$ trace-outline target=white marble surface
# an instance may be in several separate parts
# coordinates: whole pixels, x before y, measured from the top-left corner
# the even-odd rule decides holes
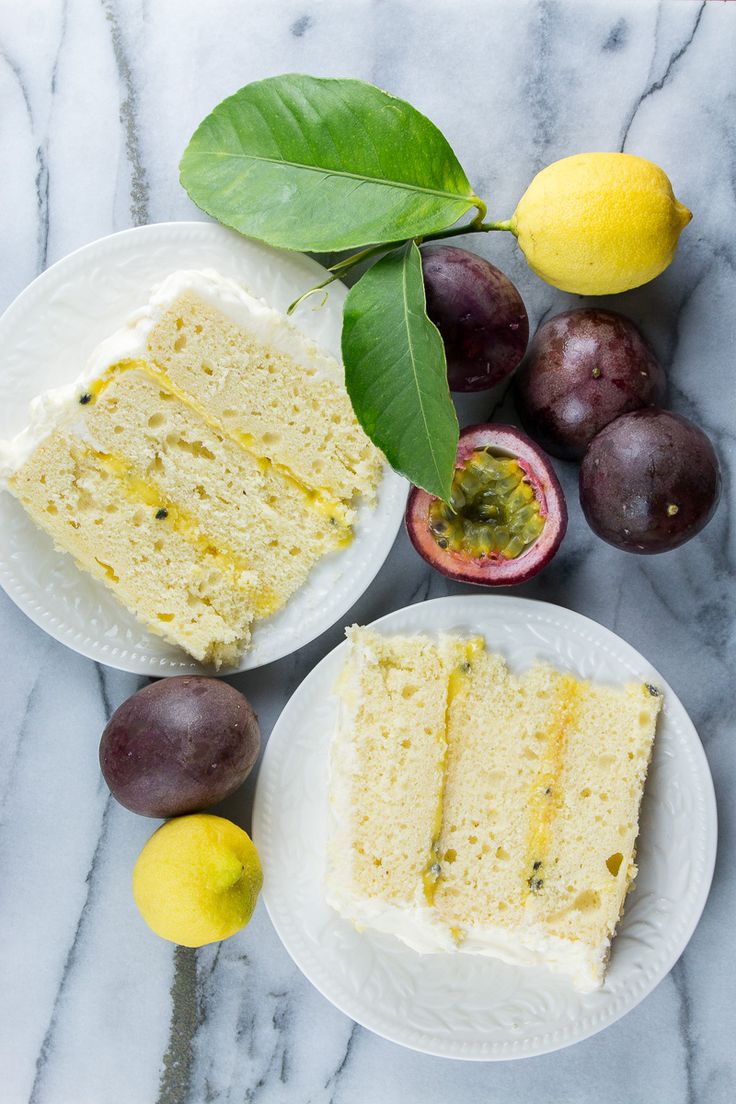
[[[734,964],[736,750],[733,701],[734,547],[728,493],[705,535],[665,557],[629,557],[596,541],[579,516],[573,467],[559,464],[571,509],[570,531],[555,562],[535,581],[515,591],[577,609],[616,630],[649,658],[676,688],[699,728],[713,769],[719,804],[721,842],[714,886],[701,925],[674,971],[640,1007],[602,1034],[561,1053],[518,1063],[467,1065],[413,1054],[370,1035],[327,1004],[297,972],[275,937],[263,908],[240,936],[195,954],[151,937],[133,908],[129,870],[152,825],[115,805],[100,778],[95,750],[105,716],[139,684],[135,678],[97,667],[49,640],[0,595],[2,715],[0,745],[0,1099],[6,1104],[196,1104],[252,1101],[258,1104],[497,1104],[590,1104],[729,1104],[736,1095]],[[727,468],[733,451],[736,227],[734,108],[736,60],[736,4],[434,0],[4,0],[0,6],[0,307],[48,264],[95,237],[141,222],[198,217],[177,182],[177,160],[193,127],[211,106],[245,82],[285,70],[364,77],[410,99],[444,128],[493,217],[507,217],[534,171],[561,155],[590,148],[627,149],[662,163],[694,215],[673,265],[654,285],[618,298],[616,305],[642,322],[669,370],[673,405],[707,427]],[[351,614],[363,622],[406,603],[458,590],[418,560],[402,534],[379,577]],[[237,679],[260,713],[265,735],[299,680],[342,635],[339,625],[296,656]],[[571,301],[530,276],[510,239],[472,242],[509,272],[522,291],[534,322]],[[252,784],[226,812],[248,824]]]

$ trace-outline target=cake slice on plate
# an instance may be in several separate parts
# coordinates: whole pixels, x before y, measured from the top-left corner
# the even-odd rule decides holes
[[[586,991],[602,985],[611,942],[634,876],[639,809],[662,695],[655,688],[637,683],[618,688],[597,686],[539,663],[520,675],[511,673],[500,656],[487,652],[479,639],[419,636],[393,639],[355,628],[349,631],[351,654],[340,689],[342,719],[333,742],[330,793],[332,828],[328,857],[328,901],[357,924],[390,932],[417,950],[490,954],[515,964],[546,966],[569,975],[577,987]],[[409,698],[402,693],[408,655],[412,655]]]
[[[357,924],[400,934],[404,941],[419,950],[451,945],[451,937],[431,907],[437,879],[439,838],[441,829],[445,758],[447,751],[445,715],[453,672],[466,646],[453,640],[435,642],[423,637],[385,637],[365,629],[348,629],[349,657],[339,683],[340,717],[331,748],[330,818],[332,823],[327,888],[330,904]]]
[[[359,502],[374,502],[383,460],[356,422],[344,385],[340,366],[276,311],[215,272],[182,271],[169,277],[128,325],[100,345],[79,381],[36,399],[29,428],[2,447],[2,467],[7,486],[37,524],[84,570],[98,578],[150,629],[205,663],[233,665],[249,642],[252,624],[282,608],[321,558],[349,545]]]
[[[511,962],[541,964],[570,975],[578,988],[586,990],[602,985],[612,939],[636,871],[635,854],[639,810],[662,696],[641,683],[618,688],[597,686],[539,663],[518,677],[509,673],[499,656],[482,653],[448,707],[448,751],[439,880],[435,903],[444,923],[457,932],[459,950],[491,954]]]
[[[147,358],[166,378],[168,386],[186,396],[196,395],[200,412],[260,456],[266,456],[289,471],[306,486],[348,502],[358,495],[372,500],[380,472],[380,457],[356,420],[344,385],[343,368],[297,329],[282,313],[275,311],[232,282],[210,273],[181,273],[170,281],[175,300],[166,306],[167,290],[165,283],[154,301],[161,304],[147,338]]]

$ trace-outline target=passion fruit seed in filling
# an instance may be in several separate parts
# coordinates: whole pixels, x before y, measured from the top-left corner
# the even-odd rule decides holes
[[[464,467],[456,469],[453,479],[450,505],[436,498],[430,505],[429,514],[430,532],[439,546],[474,558],[491,557],[515,559],[539,537],[545,525],[535,493],[518,461],[514,458],[495,456],[484,448],[472,452]]]

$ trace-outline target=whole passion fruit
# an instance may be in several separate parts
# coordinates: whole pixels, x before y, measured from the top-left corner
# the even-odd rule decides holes
[[[454,246],[430,245],[421,249],[427,313],[442,335],[445,348],[450,390],[468,392],[487,389],[507,378],[518,366],[526,350],[529,332],[528,316],[522,299],[515,286],[504,273],[480,256]]]
[[[505,586],[523,582],[536,574],[554,557],[567,527],[567,511],[563,492],[548,459],[522,431],[508,425],[487,424],[465,428],[460,437],[450,503],[446,503],[418,488],[411,488],[405,520],[409,536],[418,553],[437,570],[458,581],[488,586]]]
[[[223,680],[201,676],[178,676],[152,683],[128,698],[113,714],[103,732],[99,751],[101,771],[114,797],[128,809],[142,815],[159,818],[182,815],[204,809],[226,798],[243,783],[256,762],[260,745],[260,731],[256,715],[246,698]]]
[[[624,415],[607,425],[591,442],[580,469],[580,501],[586,519],[596,534],[615,547],[634,553],[658,553],[674,549],[696,535],[712,517],[720,497],[721,479],[717,456],[709,439],[697,426],[682,416],[657,408],[640,410]]]
[[[664,371],[638,328],[627,318],[612,311],[595,308],[582,308],[561,313],[543,324],[536,333],[524,362],[514,380],[515,403],[524,428],[547,452],[565,459],[580,459],[596,433],[620,415],[643,407],[660,405],[665,397],[666,383]]]

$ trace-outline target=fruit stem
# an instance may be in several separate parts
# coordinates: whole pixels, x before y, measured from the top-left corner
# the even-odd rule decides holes
[[[516,229],[513,219],[503,220],[505,221],[482,223],[478,228],[479,230],[486,231],[496,231],[498,230],[511,232],[514,236],[518,236],[518,232]]]
[[[484,202],[476,197],[477,216],[469,223],[414,238],[417,244],[449,238],[477,232],[484,232],[492,230],[507,230],[517,234],[512,220],[493,222],[482,222],[488,210]],[[330,266],[328,271],[332,273],[344,273],[357,264],[372,257],[381,252],[387,252],[406,243],[404,239],[375,245],[362,250],[343,259]]]
[[[517,232],[512,219],[498,222],[481,222],[479,217],[468,224],[464,224],[450,229],[428,234],[420,238],[415,239],[418,243],[439,240],[472,233],[498,230],[509,231],[516,236]],[[393,243],[396,245],[401,243]]]
[[[353,254],[333,264],[328,270],[331,275],[324,281],[308,290],[291,303],[287,309],[287,315],[291,315],[301,303],[315,292],[325,288],[342,277],[361,262],[368,260],[380,253],[388,252],[405,244],[404,240],[373,245]],[[414,238],[418,246],[424,242],[436,241],[472,233],[500,230],[511,231],[516,237],[517,233],[513,220],[494,222],[482,222],[488,210],[485,204],[479,197],[474,197],[478,213],[470,223]]]

